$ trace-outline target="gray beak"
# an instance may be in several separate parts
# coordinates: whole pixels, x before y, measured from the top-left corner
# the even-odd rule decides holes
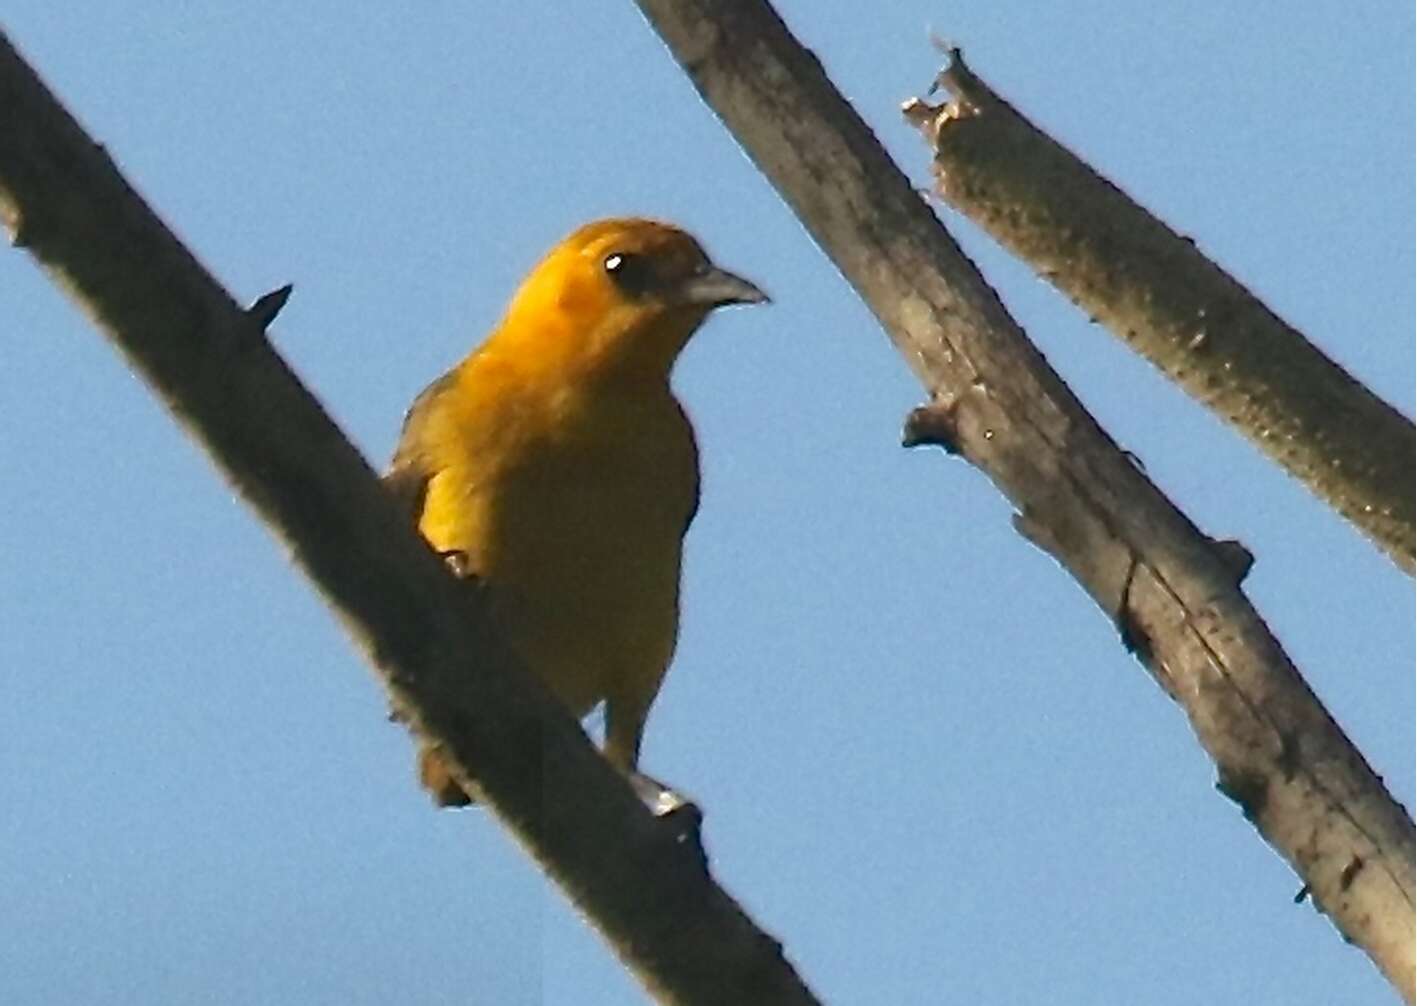
[[[706,265],[680,284],[679,293],[683,303],[707,305],[710,309],[733,304],[756,304],[769,302],[770,298],[754,284],[743,278],[711,265]]]

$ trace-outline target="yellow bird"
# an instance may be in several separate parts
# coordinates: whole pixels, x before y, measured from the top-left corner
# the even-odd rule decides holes
[[[682,539],[698,507],[699,459],[692,426],[670,387],[670,369],[691,336],[717,306],[766,302],[767,296],[749,281],[713,266],[695,239],[672,225],[641,219],[609,219],[582,226],[553,249],[520,286],[498,326],[481,346],[423,392],[409,409],[386,483],[404,502],[423,537],[461,573],[476,578],[507,641],[578,719],[603,701],[606,706],[605,755],[621,772],[634,773],[647,714],[676,646]],[[420,751],[420,776],[437,803],[447,806],[470,802],[433,749]]]

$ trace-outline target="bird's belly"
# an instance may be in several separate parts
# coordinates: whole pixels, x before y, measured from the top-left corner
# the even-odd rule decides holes
[[[553,456],[490,484],[452,477],[441,490],[460,484],[457,525],[423,529],[435,546],[466,551],[509,643],[577,717],[604,699],[617,694],[654,694],[673,654],[677,630],[682,537],[691,503],[666,490],[665,472],[619,464],[569,464]],[[441,491],[436,478],[429,493]]]

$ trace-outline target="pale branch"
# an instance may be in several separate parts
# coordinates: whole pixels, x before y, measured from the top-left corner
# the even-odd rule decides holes
[[[277,536],[360,643],[410,728],[442,747],[461,782],[475,789],[662,1003],[815,1003],[773,939],[756,927],[709,875],[694,808],[656,819],[594,749],[576,723],[500,642],[476,594],[457,582],[403,520],[367,465],[263,336],[285,297],[279,290],[243,311],[128,186],[103,149],[87,137],[0,34],[0,217],[15,238],[104,331]]]
[[[932,148],[937,191],[949,205],[969,217],[1092,317],[1235,428],[1374,541],[1406,572],[1414,571],[1414,458],[1417,454],[1413,422],[1350,375],[1195,247],[1035,126],[970,71],[955,49],[938,81],[953,97],[939,108],[912,101],[905,110]]]
[[[944,442],[984,472],[1015,505],[1019,530],[1055,557],[1119,626],[1155,679],[1185,710],[1200,742],[1217,764],[1219,786],[1294,869],[1346,939],[1358,943],[1410,1001],[1413,994],[1413,822],[1323,708],[1237,585],[1245,555],[1200,533],[1105,434],[1049,367],[855,112],[831,85],[818,61],[795,41],[770,6],[759,0],[637,0],[699,92],[879,319],[890,338],[931,394],[933,403],[915,417],[907,437]]]

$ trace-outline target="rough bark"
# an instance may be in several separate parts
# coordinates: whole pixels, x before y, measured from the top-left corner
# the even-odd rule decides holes
[[[1028,121],[969,70],[955,50],[950,66],[937,79],[954,98],[939,109],[916,103],[909,113],[931,145],[938,193],[1191,395],[1223,418],[1376,543],[1409,575],[1414,569],[1414,484],[1417,447],[1413,422],[1361,384],[1196,248]]]
[[[1410,1001],[1413,995],[1414,895],[1412,822],[1312,693],[1238,586],[1250,559],[1241,546],[1213,541],[1199,532],[1108,437],[1045,362],[858,116],[831,85],[818,61],[795,41],[769,5],[758,0],[637,0],[692,82],[873,312],[933,399],[911,418],[907,441],[940,443],[981,469],[1016,506],[1020,531],[1056,558],[1111,618],[1158,683],[1185,710],[1199,741],[1217,765],[1218,785],[1303,879],[1306,890],[1344,936],[1362,947]]]
[[[604,935],[621,958],[663,1003],[815,1003],[774,940],[753,924],[709,874],[694,809],[655,819],[593,748],[577,725],[499,641],[475,593],[459,584],[397,514],[369,467],[276,353],[262,331],[284,300],[278,290],[244,312],[165,227],[0,35],[0,217],[14,237],[94,320],[279,538],[360,643],[411,728],[442,746],[462,784],[475,787],[519,840]]]

